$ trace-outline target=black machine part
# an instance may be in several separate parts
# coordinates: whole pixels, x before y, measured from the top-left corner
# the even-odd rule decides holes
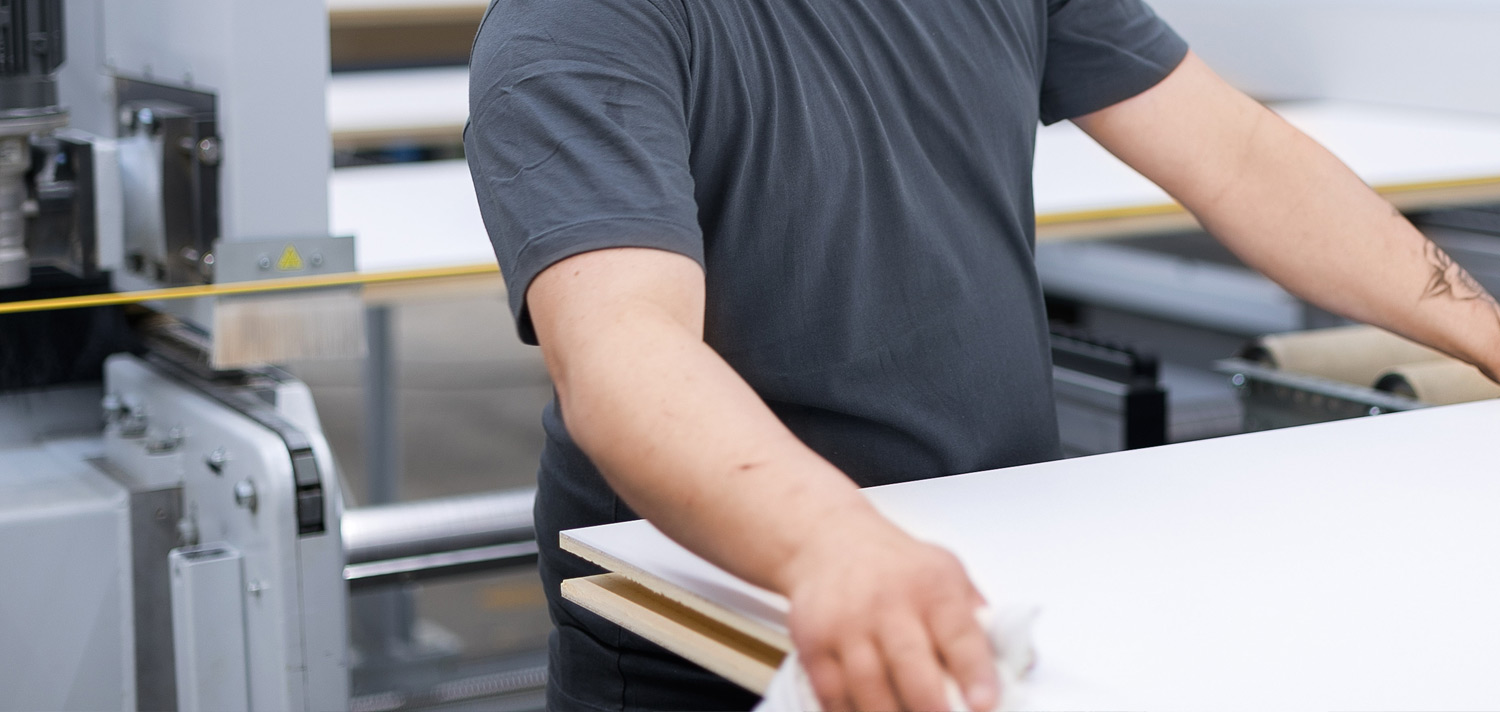
[[[1065,455],[1072,456],[1157,446],[1167,443],[1167,395],[1159,380],[1159,361],[1154,355],[1054,325],[1051,335],[1055,398],[1058,404],[1060,432]]]
[[[65,59],[62,0],[0,0],[0,118],[57,112],[58,100],[54,75]]]

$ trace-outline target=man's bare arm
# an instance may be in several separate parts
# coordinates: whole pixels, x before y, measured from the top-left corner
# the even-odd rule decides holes
[[[650,249],[616,249],[585,253],[554,264],[534,280],[526,297],[568,430],[626,502],[676,541],[740,577],[790,597],[792,636],[825,706],[830,709],[942,709],[944,669],[963,682],[976,709],[989,709],[997,696],[989,646],[972,615],[981,598],[952,554],[913,540],[881,517],[841,472],[797,440],[736,372],[703,342],[704,274],[689,258]]]
[[[1181,66],[1158,86],[1130,100],[1076,120],[1079,126],[1121,159],[1164,188],[1195,215],[1203,226],[1247,263],[1305,299],[1337,313],[1392,330],[1479,366],[1492,379],[1500,378],[1500,304],[1384,200],[1325,149],[1273,113],[1226,84],[1191,53]]]

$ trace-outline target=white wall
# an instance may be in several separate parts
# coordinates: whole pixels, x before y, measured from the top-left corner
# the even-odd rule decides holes
[[[1328,98],[1500,114],[1500,0],[1148,0],[1194,47],[1201,56],[1239,87],[1265,99]]]

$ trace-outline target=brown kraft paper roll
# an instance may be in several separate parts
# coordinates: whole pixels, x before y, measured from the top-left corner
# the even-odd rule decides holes
[[[1262,336],[1241,354],[1245,357],[1286,371],[1326,378],[1360,386],[1367,386],[1396,366],[1449,359],[1444,354],[1378,328],[1364,325],[1349,326]]]
[[[1500,398],[1500,386],[1486,377],[1474,366],[1452,359],[1410,364],[1397,367],[1382,375],[1374,384],[1377,389],[1411,397],[1422,402],[1437,405],[1445,405]]]

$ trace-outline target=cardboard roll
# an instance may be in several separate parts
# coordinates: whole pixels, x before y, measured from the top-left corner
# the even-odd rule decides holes
[[[1399,366],[1451,359],[1441,353],[1376,327],[1358,325],[1262,336],[1244,350],[1242,357],[1282,370],[1325,378],[1359,386],[1369,386],[1390,370]]]
[[[1439,360],[1398,366],[1381,375],[1373,384],[1376,389],[1401,395],[1434,405],[1448,405],[1489,399],[1500,398],[1500,385],[1492,381],[1476,368],[1468,364],[1452,359]]]

